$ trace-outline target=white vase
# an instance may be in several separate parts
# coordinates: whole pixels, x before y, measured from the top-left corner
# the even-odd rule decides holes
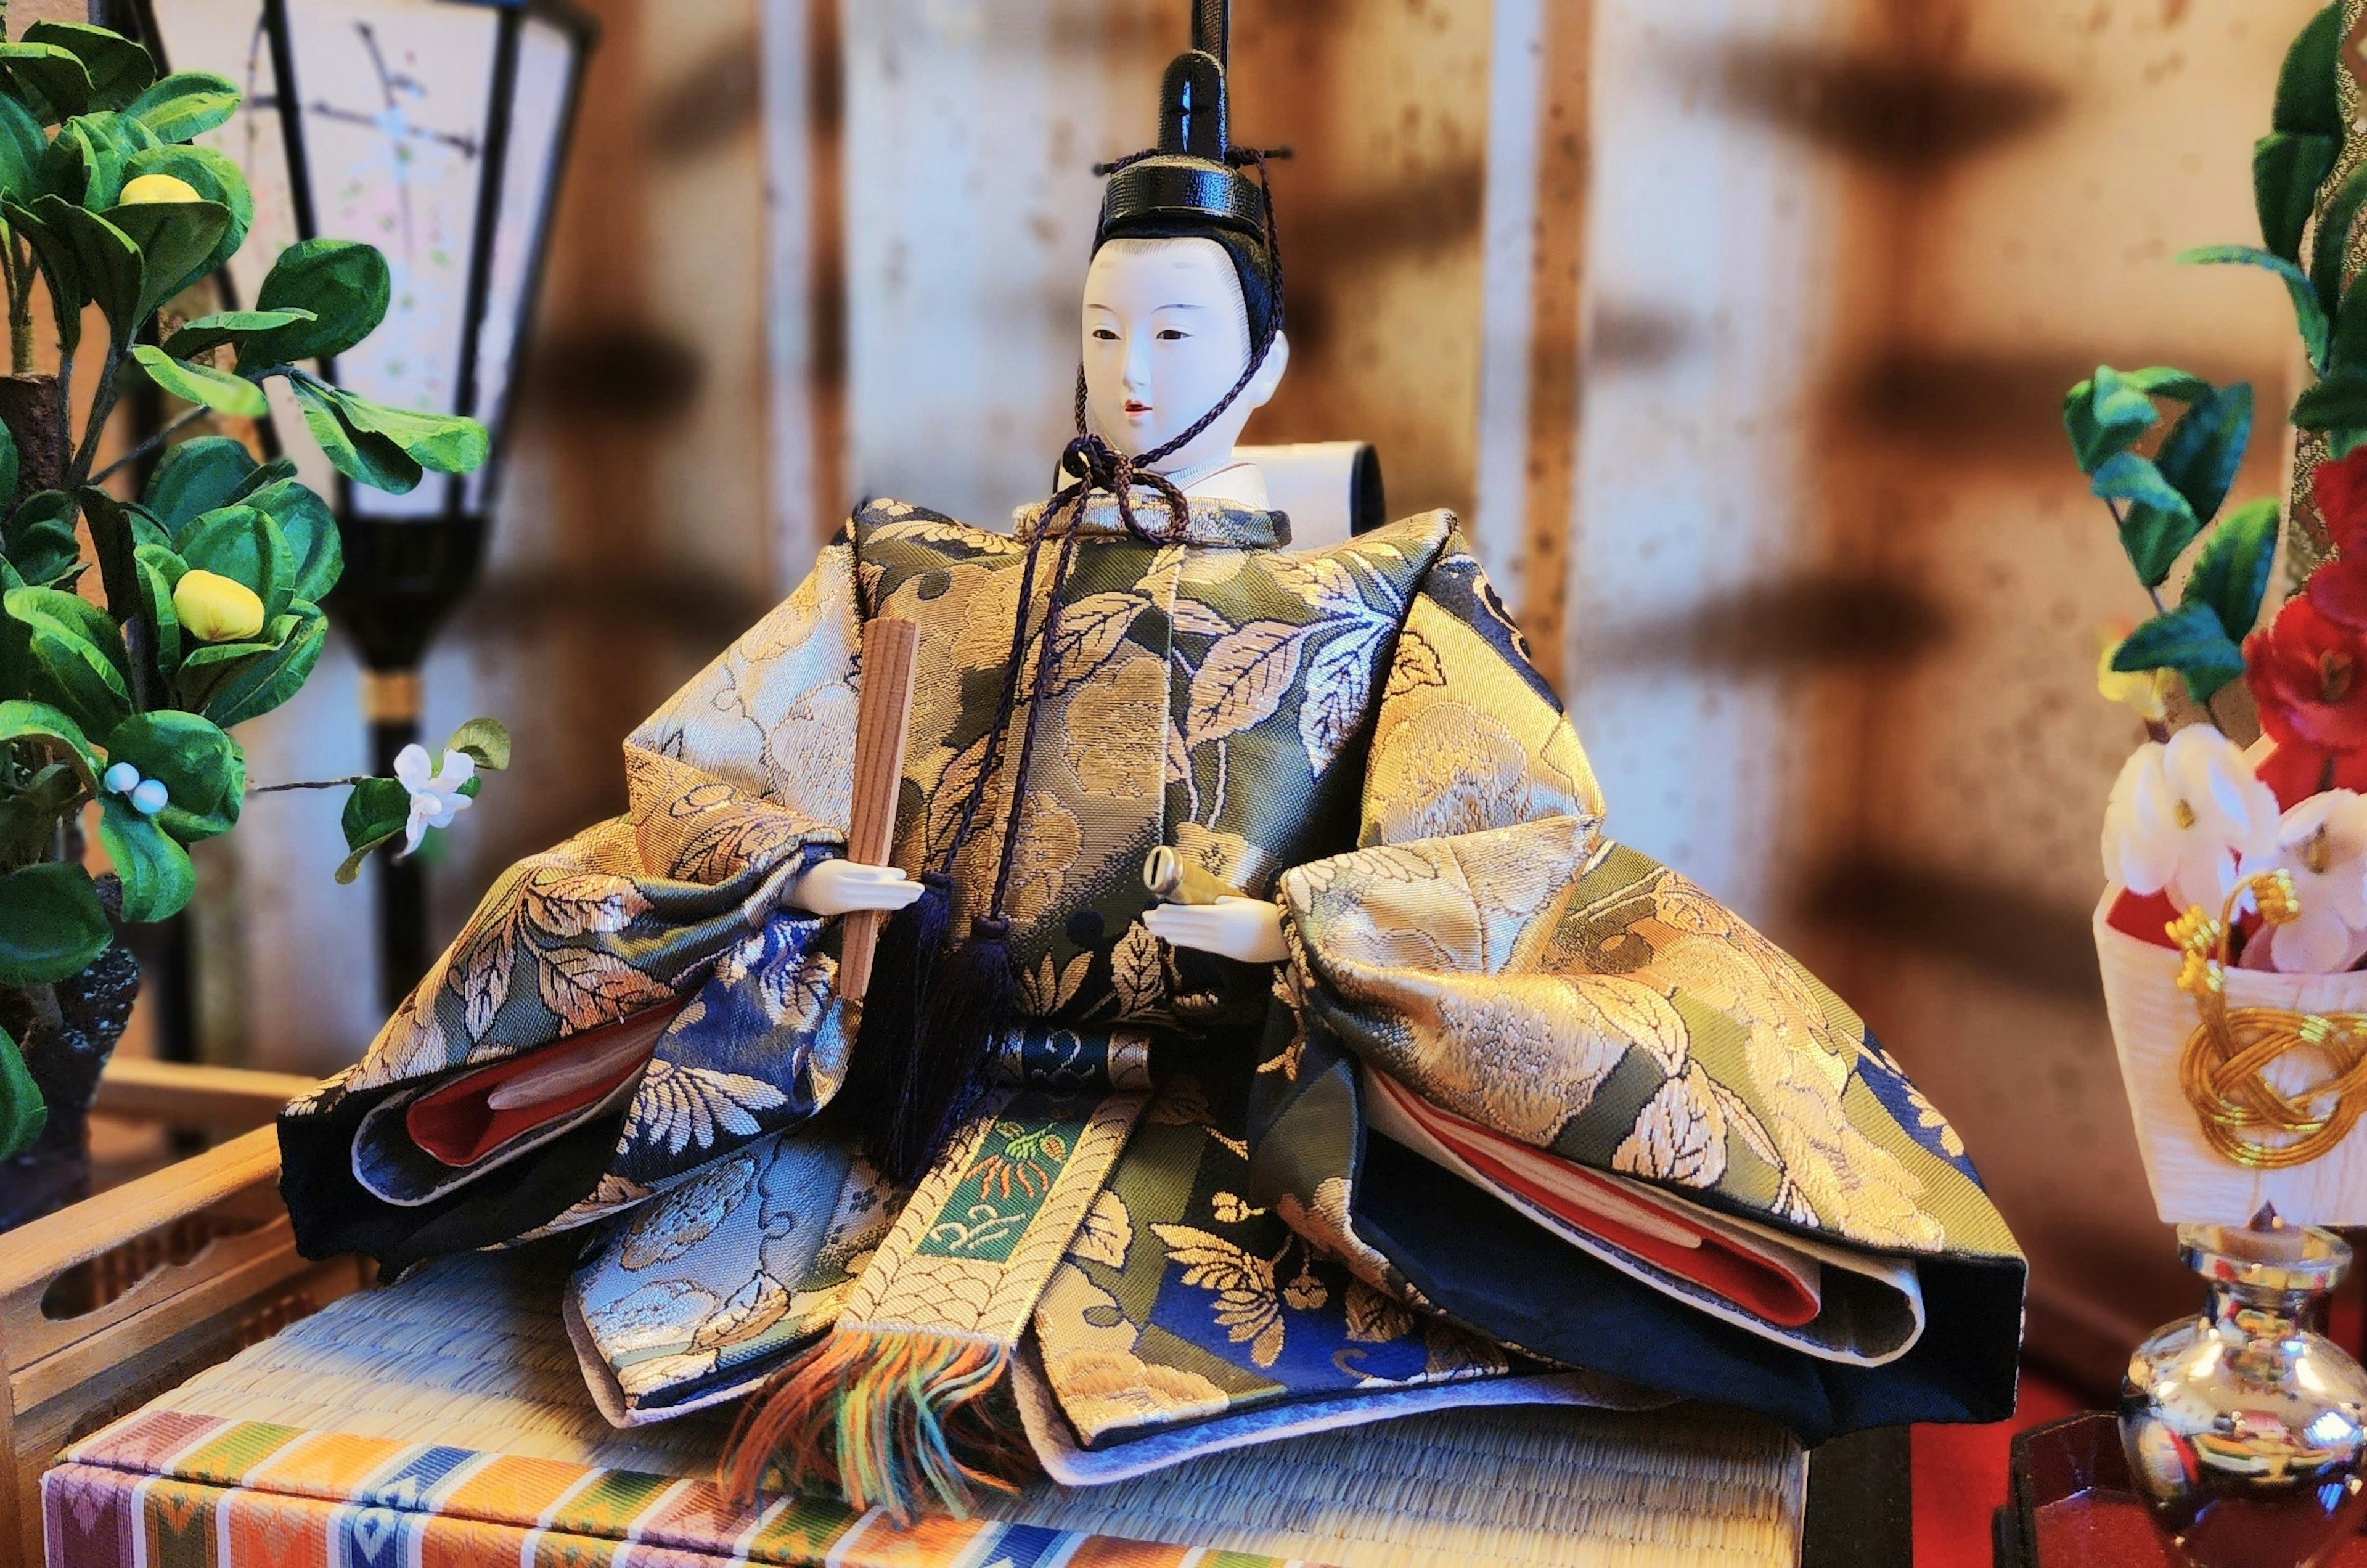
[[[2334,1148],[2311,1162],[2282,1169],[2259,1170],[2237,1164],[2210,1146],[2180,1085],[2180,1058],[2199,1021],[2194,999],[2175,987],[2182,954],[2169,946],[2132,937],[2108,922],[2124,889],[2116,884],[2107,889],[2092,920],[2108,1013],[2145,1167],[2159,1216],[2165,1222],[2241,1225],[2268,1202],[2290,1223],[2333,1227],[2367,1225],[2367,1117]],[[2367,972],[2304,976],[2231,968],[2225,975],[2229,1007],[2267,1007],[2308,1013],[2367,1012]],[[2293,1093],[2327,1075],[2327,1064],[2314,1054],[2297,1053],[2274,1065],[2267,1076],[2280,1092]]]

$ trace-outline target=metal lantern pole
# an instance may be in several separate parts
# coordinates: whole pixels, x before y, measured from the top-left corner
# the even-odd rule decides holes
[[[552,210],[595,27],[561,0],[258,0],[253,26],[267,54],[291,240],[309,240],[333,229],[323,209],[351,190],[351,171],[325,169],[311,127],[315,120],[348,135],[358,126],[474,161],[465,263],[456,317],[426,322],[437,342],[453,345],[447,412],[480,418],[492,433],[492,457],[477,476],[429,477],[423,485],[441,485],[440,504],[394,503],[339,478],[334,496],[345,570],[326,607],[357,644],[363,660],[362,701],[374,773],[390,773],[398,752],[421,740],[421,668],[433,637],[472,584],[482,563],[506,444],[507,414],[539,285]],[[376,867],[381,1000],[395,1007],[426,970],[429,955],[425,888],[420,864],[387,850]],[[380,31],[442,10],[491,12],[490,57],[441,58],[398,69],[381,52]],[[341,27],[354,30],[377,74],[382,107],[336,106],[305,78],[308,38],[317,49]],[[459,73],[485,71],[483,122],[463,132],[411,125],[397,91],[424,96],[431,86],[405,71],[431,76],[438,65]],[[212,51],[221,53],[220,0],[135,0],[148,39],[170,41],[176,12],[188,32],[210,28]],[[520,130],[521,73],[530,30],[539,38],[543,68],[561,58],[563,78],[540,77],[532,102],[546,118]],[[396,146],[392,180],[405,180],[409,146]],[[516,166],[520,147],[542,159]],[[402,186],[406,221],[414,191]],[[323,364],[323,378],[337,380],[335,366]]]

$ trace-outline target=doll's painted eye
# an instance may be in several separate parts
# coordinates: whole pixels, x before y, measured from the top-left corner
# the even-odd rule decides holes
[[[1093,328],[1091,335],[1095,339],[1102,341],[1116,341],[1119,335],[1115,330],[1105,326],[1099,326]]]
[[[1159,341],[1179,341],[1190,336],[1184,331],[1170,327],[1159,330],[1154,335]]]

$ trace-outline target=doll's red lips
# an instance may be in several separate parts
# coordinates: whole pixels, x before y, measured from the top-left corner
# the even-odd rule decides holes
[[[1150,405],[1129,400],[1124,406],[1125,412],[1130,414],[1137,414],[1150,412]]]

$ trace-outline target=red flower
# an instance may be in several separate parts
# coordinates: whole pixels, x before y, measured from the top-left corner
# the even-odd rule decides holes
[[[2339,461],[2321,462],[2313,474],[2312,493],[2327,536],[2340,553],[2349,554],[2367,549],[2367,447],[2361,447]]]
[[[2327,562],[2311,574],[2305,588],[2312,607],[2327,619],[2354,632],[2367,631],[2367,551],[2357,555],[2346,554]]]
[[[2289,600],[2268,627],[2251,634],[2244,644],[2248,682],[2255,697],[2263,728],[2281,744],[2339,753],[2367,748],[2367,650],[2358,634],[2323,614],[2310,596]]]

